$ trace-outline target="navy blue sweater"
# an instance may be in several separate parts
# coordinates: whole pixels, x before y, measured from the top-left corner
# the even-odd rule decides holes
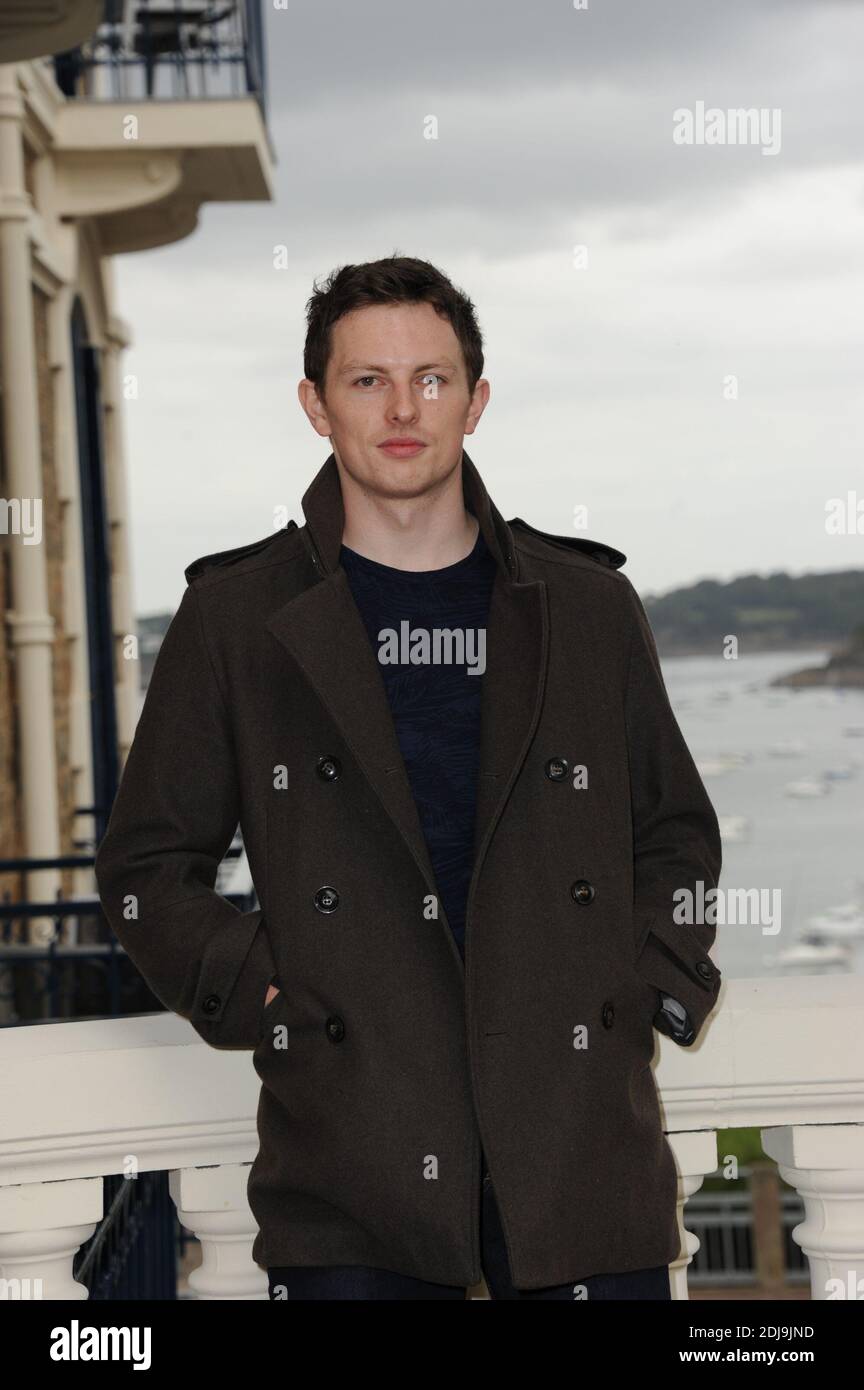
[[[488,611],[496,564],[479,532],[472,552],[457,563],[433,571],[406,571],[378,563],[342,545],[340,560],[379,662],[399,744],[434,871],[439,900],[463,959],[466,905],[474,858],[473,847],[480,737],[482,672]],[[467,640],[450,648],[446,636],[435,646],[436,629],[462,634]]]

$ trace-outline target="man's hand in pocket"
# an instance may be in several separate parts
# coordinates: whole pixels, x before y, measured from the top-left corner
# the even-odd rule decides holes
[[[279,992],[279,988],[269,984],[265,1000],[265,1008],[270,1002]]]

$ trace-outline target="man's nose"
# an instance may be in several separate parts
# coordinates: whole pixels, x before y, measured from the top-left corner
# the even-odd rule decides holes
[[[415,418],[418,412],[418,403],[409,385],[401,386],[395,385],[389,404],[389,413],[391,418],[405,420]]]

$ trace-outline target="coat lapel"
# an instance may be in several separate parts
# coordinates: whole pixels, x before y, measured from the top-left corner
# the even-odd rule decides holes
[[[541,581],[516,583],[499,571],[493,588],[487,625],[486,661],[481,698],[482,723],[475,826],[475,880],[479,873],[485,852],[524,761],[539,718],[543,700],[548,646],[548,611],[546,585]]]
[[[336,723],[370,785],[408,847],[432,893],[437,893],[433,870],[398,741],[380,668],[338,557],[345,515],[336,460],[332,452],[304,495],[302,503],[307,525],[300,530],[319,580],[272,613],[265,624],[301,668]],[[490,839],[524,759],[542,704],[548,641],[548,619],[545,583],[518,581],[518,560],[509,527],[493,504],[473,463],[463,451],[463,488],[467,507],[475,514],[497,566],[487,625],[486,662],[481,695],[482,723],[475,837],[475,880]]]
[[[430,892],[435,892],[433,871],[402,758],[379,665],[348,584],[344,570],[340,568],[272,614],[266,624],[299,665],[321,699],[384,808],[401,833],[430,887]]]

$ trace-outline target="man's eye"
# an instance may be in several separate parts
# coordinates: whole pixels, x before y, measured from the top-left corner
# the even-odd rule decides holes
[[[443,383],[447,380],[439,374],[435,373],[428,373],[420,380],[426,381],[433,378],[442,383]]]
[[[356,379],[355,384],[359,384],[365,382],[371,382],[377,379],[373,375],[369,375]]]

